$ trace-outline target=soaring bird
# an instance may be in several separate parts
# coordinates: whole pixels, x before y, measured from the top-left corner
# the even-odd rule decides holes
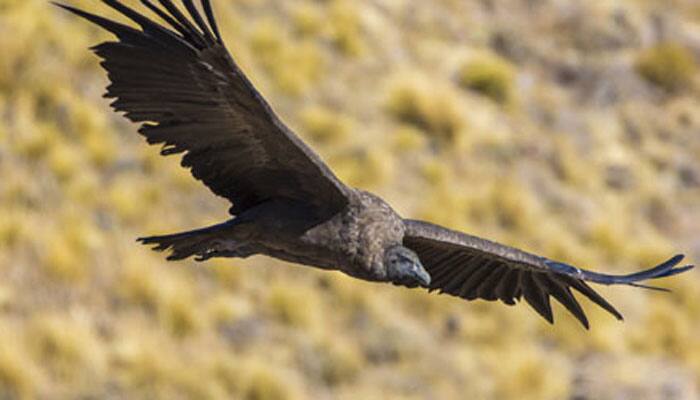
[[[215,257],[245,258],[254,255],[264,255],[327,270],[336,270],[360,279],[426,289],[467,299],[499,300],[510,306],[523,299],[552,324],[553,320],[550,296],[560,302],[588,329],[588,320],[572,290],[577,291],[621,320],[623,316],[587,283],[628,285],[656,289],[638,282],[675,275],[691,269],[692,265],[678,266],[684,256],[677,255],[651,269],[627,275],[610,275],[593,272],[426,222],[402,218],[380,196],[344,185],[314,151],[298,138],[280,119],[230,56],[219,32],[210,1],[182,0],[181,6],[169,0],[140,2],[160,19],[160,23],[116,0],[101,0],[137,25],[127,25],[63,4],[59,6],[113,33],[117,39],[93,47],[111,82],[104,97],[113,99],[112,108],[140,126],[138,131],[151,144],[162,145],[161,155],[182,154],[181,164],[214,193],[231,201],[230,218],[216,225],[180,233],[137,239],[159,251],[170,250],[168,261],[193,257],[200,262]]]

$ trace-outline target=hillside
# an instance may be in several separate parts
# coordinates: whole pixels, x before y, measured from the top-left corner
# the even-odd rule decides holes
[[[585,301],[592,328],[587,332],[557,304],[552,327],[527,306],[472,302],[355,280],[340,274],[316,271],[263,258],[166,263],[163,256],[135,243],[135,237],[190,229],[224,220],[229,205],[190,177],[175,157],[161,158],[101,96],[108,81],[88,47],[111,37],[42,0],[0,0],[0,275],[0,399],[124,398],[285,400],[308,399],[700,399],[700,271],[659,282],[674,291],[666,294],[625,287],[599,289],[626,316],[623,324]],[[676,253],[687,253],[690,262],[700,263],[700,4],[695,0],[433,0],[213,0],[221,29],[231,53],[285,121],[299,133],[347,183],[382,194],[404,216],[425,219],[598,271],[622,273],[652,266]],[[78,6],[116,16],[98,1],[64,0]]]

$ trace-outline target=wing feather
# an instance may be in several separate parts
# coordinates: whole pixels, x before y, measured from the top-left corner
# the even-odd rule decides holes
[[[138,131],[151,144],[162,145],[162,155],[182,154],[182,165],[216,194],[232,201],[231,213],[236,214],[270,199],[283,198],[308,204],[321,216],[329,216],[347,205],[349,189],[338,180],[323,161],[282,122],[236,64],[224,46],[209,1],[201,0],[202,16],[193,0],[183,0],[184,12],[171,0],[141,0],[142,4],[163,21],[164,26],[117,0],[101,0],[106,4],[136,24],[138,29],[65,5],[59,6],[92,22],[116,35],[118,40],[99,44],[92,49],[101,59],[110,81],[105,97],[114,99],[111,106],[132,121],[142,123]]]
[[[212,8],[209,0],[203,0],[203,6],[208,22],[219,43],[222,43],[222,39],[219,31],[217,22],[214,16]]]
[[[494,291],[499,299],[504,303],[508,305],[514,305],[515,303],[514,293],[517,287],[518,277],[519,270],[511,268],[506,267],[506,271],[504,273],[500,278],[498,283],[495,288]]]
[[[481,298],[488,301],[493,301],[498,299],[498,294],[495,289],[498,284],[500,283],[508,269],[505,265],[499,264],[494,268],[492,273],[486,278],[482,281],[476,289],[476,297]]]
[[[568,286],[563,285],[559,280],[550,277],[544,274],[544,279],[546,279],[545,287],[547,287],[553,297],[575,316],[587,330],[590,326],[587,318],[582,308],[571,292]]]
[[[584,311],[572,292],[572,288],[619,319],[623,316],[606,300],[585,282],[590,282],[607,285],[620,284],[657,289],[637,282],[671,276],[692,269],[692,265],[678,266],[684,257],[679,254],[651,269],[627,275],[608,275],[580,269],[564,263],[554,261],[507,246],[421,221],[404,220],[405,228],[404,245],[417,253],[422,263],[432,278],[429,291],[436,290],[466,299],[501,300],[504,304],[512,305],[522,298],[538,313],[550,323],[554,321],[550,297],[554,297],[588,330],[589,323]]]
[[[182,0],[185,6],[197,25],[204,34],[206,41],[211,42],[215,42],[216,40],[213,35],[211,31],[203,19],[192,0]]]

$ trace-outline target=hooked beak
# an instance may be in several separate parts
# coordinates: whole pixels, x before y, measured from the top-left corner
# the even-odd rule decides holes
[[[431,282],[431,277],[425,269],[419,262],[414,266],[413,271],[413,278],[423,286],[428,288]]]

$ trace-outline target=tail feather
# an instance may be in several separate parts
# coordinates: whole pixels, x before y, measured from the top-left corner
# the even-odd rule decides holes
[[[222,230],[230,227],[230,221],[224,223],[200,229],[173,234],[138,238],[137,241],[145,245],[153,245],[152,249],[156,251],[171,251],[167,258],[172,261],[185,259],[192,256],[204,254],[210,249],[213,240],[217,239]]]

